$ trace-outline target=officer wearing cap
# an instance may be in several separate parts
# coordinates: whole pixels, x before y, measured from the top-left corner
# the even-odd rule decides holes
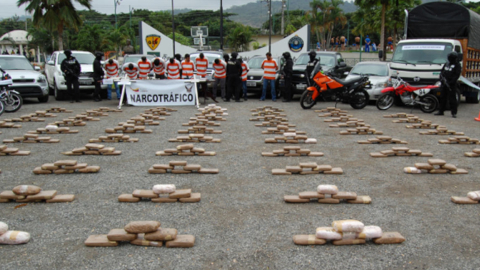
[[[61,70],[64,74],[65,79],[67,87],[67,91],[71,97],[71,103],[75,102],[81,102],[79,99],[79,84],[78,79],[81,71],[81,67],[79,63],[76,58],[72,56],[71,50],[65,50],[64,53],[66,57],[61,64]]]

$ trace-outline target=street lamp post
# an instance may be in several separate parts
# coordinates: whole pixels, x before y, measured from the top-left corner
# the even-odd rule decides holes
[[[175,32],[174,15],[174,1],[172,0],[172,25],[173,41],[173,54],[175,57]]]
[[[224,46],[223,41],[223,0],[220,0],[220,48],[223,52],[223,44]]]
[[[271,44],[272,28],[272,17],[271,4],[272,0],[269,0],[269,51],[271,54]]]
[[[117,5],[120,5],[120,1],[122,0],[114,0],[115,14],[115,30],[117,30],[117,15],[116,11],[117,9]]]
[[[130,4],[129,6],[129,27],[131,28],[132,27],[131,24],[131,19],[132,13],[135,9],[130,7]]]

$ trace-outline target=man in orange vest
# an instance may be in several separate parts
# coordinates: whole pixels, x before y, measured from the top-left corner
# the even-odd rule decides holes
[[[131,63],[127,63],[123,66],[123,70],[127,75],[130,80],[136,80],[138,76],[138,68],[136,64],[129,62]]]
[[[176,59],[172,58],[170,58],[169,62],[167,65],[168,80],[169,79],[180,79],[180,65]]]
[[[260,101],[265,101],[266,96],[267,84],[271,84],[271,89],[272,101],[276,103],[275,81],[278,68],[277,62],[273,59],[271,53],[267,51],[266,55],[267,59],[263,61],[261,67],[264,71],[263,82],[263,88],[262,95],[260,99]]]
[[[247,84],[246,86],[247,79],[247,75],[249,71],[249,67],[247,62],[242,59],[241,58],[242,62],[242,65],[241,63],[242,69],[242,73],[241,77],[242,81],[242,85],[244,100],[246,101],[248,100],[247,95]]]
[[[161,58],[159,57],[157,57],[153,59],[152,63],[153,67],[153,71],[156,79],[165,79],[165,71],[166,65],[165,61]]]
[[[137,65],[139,70],[138,79],[147,79],[148,75],[152,68],[152,64],[144,55],[143,57],[142,55],[141,60],[138,61]]]
[[[208,59],[206,59],[203,53],[200,53],[199,57],[195,59],[195,64],[197,72],[197,76],[201,78],[206,78],[208,65]],[[208,90],[207,82],[206,81],[204,82],[198,83],[201,87],[204,93],[204,99],[207,100],[207,94],[214,102],[218,103],[218,102],[214,96]]]
[[[185,79],[189,79],[193,78],[195,67],[194,63],[191,61],[190,60],[190,56],[189,54],[185,54],[185,59],[182,61],[181,65],[182,71],[182,78]]]
[[[113,59],[109,59],[105,65],[106,75],[107,79],[112,79],[116,77],[118,77],[119,67],[119,66],[117,61]],[[111,99],[112,85],[116,91],[117,97],[119,100],[120,98],[120,91],[117,82],[112,83],[114,84],[109,84],[107,87],[107,99],[111,101]]]
[[[213,95],[214,99],[216,97],[217,89],[217,84],[220,83],[222,100],[225,100],[225,92],[226,72],[226,62],[220,59],[215,59],[214,64],[213,62],[214,73],[215,71],[214,78],[215,78],[213,86]]]

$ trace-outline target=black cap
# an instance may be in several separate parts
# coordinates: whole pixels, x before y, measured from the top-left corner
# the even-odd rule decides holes
[[[67,49],[68,50],[64,50],[64,53],[67,57],[72,55],[72,54],[71,50]]]

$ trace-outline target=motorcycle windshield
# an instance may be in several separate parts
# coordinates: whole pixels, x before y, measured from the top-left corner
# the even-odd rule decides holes
[[[315,66],[312,72],[313,73],[308,75],[312,78],[317,74],[317,73],[322,71],[322,66],[320,62],[320,60]]]

